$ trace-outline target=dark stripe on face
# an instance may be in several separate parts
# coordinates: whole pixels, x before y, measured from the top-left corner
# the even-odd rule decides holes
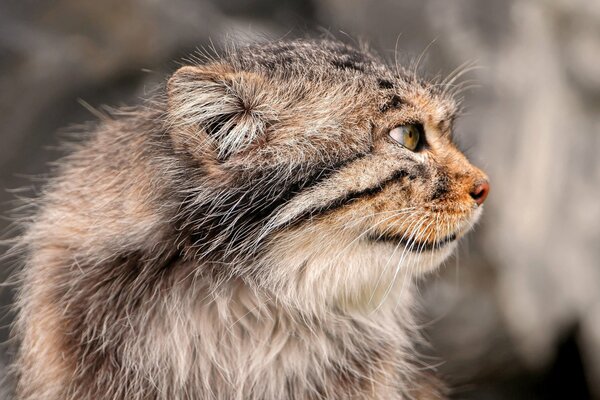
[[[280,194],[269,201],[266,199],[268,204],[263,204],[260,215],[255,215],[257,221],[270,214],[277,208],[287,203],[302,192],[310,189],[320,184],[342,169],[354,162],[366,157],[369,153],[365,152],[356,155],[350,158],[316,170],[290,184],[282,184]],[[302,175],[298,172],[293,175]],[[275,174],[280,174],[276,170]]]
[[[408,172],[404,169],[393,171],[389,177],[370,187],[357,191],[351,191],[340,197],[324,205],[318,206],[306,211],[286,224],[288,227],[299,223],[304,220],[309,219],[322,214],[330,212],[343,206],[355,200],[365,197],[377,194],[384,190],[386,186],[408,176]]]
[[[447,194],[451,191],[450,184],[450,179],[447,172],[444,170],[440,169],[439,174],[433,183],[432,193],[429,201],[433,201],[441,198]]]
[[[402,245],[410,251],[415,252],[438,250],[457,239],[456,238],[456,234],[449,235],[439,240],[432,242],[427,241],[411,240],[412,238],[405,234],[395,234],[383,233],[381,234],[371,234],[367,235],[366,239],[372,241],[390,243],[395,245],[400,244]]]
[[[281,208],[299,194],[316,186],[350,164],[367,156],[371,152],[365,151],[345,160],[319,168],[302,166],[296,168],[290,172],[286,180],[277,180],[283,173],[275,168],[253,174],[238,174],[238,180],[230,191],[224,194],[216,187],[214,196],[206,196],[212,201],[202,204],[191,204],[185,218],[179,221],[179,225],[193,227],[187,233],[194,247],[206,257],[224,260],[228,256],[227,252],[249,241],[254,234],[260,231],[263,224]]]

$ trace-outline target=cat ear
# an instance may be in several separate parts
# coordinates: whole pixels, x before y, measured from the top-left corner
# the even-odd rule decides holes
[[[204,150],[207,142],[212,143],[219,159],[224,159],[247,148],[265,134],[267,127],[276,118],[275,113],[269,102],[268,82],[256,73],[232,71],[229,67],[217,64],[208,66],[188,66],[180,68],[170,79],[167,86],[168,100],[168,120],[171,130],[171,134],[176,144],[184,147],[196,154]]]

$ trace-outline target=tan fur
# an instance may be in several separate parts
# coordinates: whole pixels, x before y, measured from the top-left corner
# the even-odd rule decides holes
[[[16,331],[21,347],[15,365],[18,400],[99,399],[426,399],[443,397],[434,380],[423,373],[413,346],[419,337],[413,318],[412,279],[440,265],[482,213],[471,193],[486,177],[451,144],[451,129],[457,106],[442,84],[424,83],[406,70],[393,71],[366,50],[359,50],[331,41],[271,42],[236,50],[201,65],[183,67],[170,78],[164,93],[141,107],[106,118],[59,165],[55,178],[50,181],[19,244],[25,258]],[[420,123],[427,141],[422,150],[412,152],[390,139],[389,130],[408,123]]]

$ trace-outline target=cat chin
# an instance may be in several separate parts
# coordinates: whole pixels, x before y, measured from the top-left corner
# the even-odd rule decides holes
[[[417,251],[399,242],[387,241],[373,241],[364,237],[358,238],[350,233],[340,232],[333,233],[325,227],[320,231],[322,235],[316,235],[314,225],[311,231],[307,228],[282,235],[268,249],[255,269],[262,272],[260,286],[267,288],[278,297],[278,301],[294,308],[303,308],[318,312],[329,304],[344,309],[368,309],[381,303],[386,298],[396,298],[399,289],[408,286],[413,277],[422,275],[435,269],[452,254],[457,244],[457,238],[450,238],[434,246],[423,246]]]
[[[415,268],[415,275],[421,275],[435,270],[439,268],[441,264],[451,256],[454,252],[458,244],[457,240],[454,240],[441,248],[427,252],[421,253],[415,257],[421,259],[415,263],[419,266]]]
[[[407,293],[413,279],[436,270],[454,251],[458,245],[455,239],[438,248],[420,252],[405,251],[403,247],[390,244],[363,244],[363,253],[370,261],[370,265],[363,261],[354,263],[348,261],[343,265],[346,278],[343,285],[338,286],[339,291],[335,302],[338,307],[349,310],[360,310],[372,312],[380,309],[384,309],[389,305],[396,305]],[[347,279],[351,276],[355,279]]]
[[[426,249],[422,248],[416,252],[412,247],[399,245],[388,242],[378,242],[373,244],[373,246],[380,249],[380,262],[387,259],[386,263],[394,266],[394,268],[398,267],[398,271],[405,276],[418,276],[436,269],[447,259],[450,257],[456,248],[458,243],[457,238],[444,243],[440,246],[430,247]]]

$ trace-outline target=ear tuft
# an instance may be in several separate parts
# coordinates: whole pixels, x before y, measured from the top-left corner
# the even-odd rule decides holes
[[[275,112],[269,104],[269,94],[267,82],[257,74],[245,72],[234,72],[229,67],[217,64],[195,67],[188,66],[180,68],[170,79],[167,86],[168,98],[168,120],[176,143],[181,144],[196,153],[210,141],[216,149],[218,158],[224,159],[249,147],[265,134],[267,128],[276,118]]]

